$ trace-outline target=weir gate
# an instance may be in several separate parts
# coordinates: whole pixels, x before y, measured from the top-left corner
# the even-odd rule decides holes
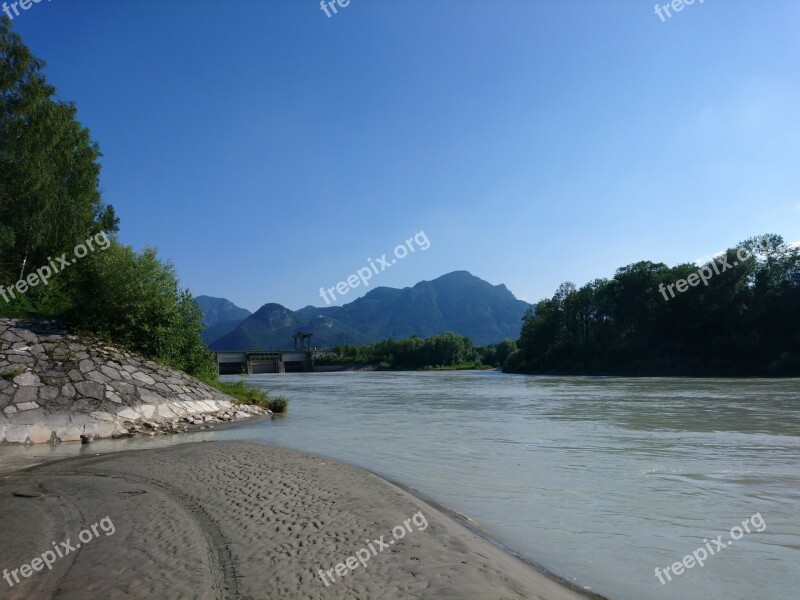
[[[309,372],[314,371],[314,364],[316,357],[327,352],[323,350],[295,349],[296,350],[268,351],[214,352],[214,356],[217,366],[219,375],[240,374],[244,373],[248,375],[264,373]]]

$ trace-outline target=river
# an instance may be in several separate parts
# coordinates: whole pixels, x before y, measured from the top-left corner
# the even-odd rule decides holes
[[[619,599],[780,599],[796,597],[800,573],[800,380],[541,377],[506,375],[496,372],[335,373],[262,375],[248,377],[249,382],[290,398],[289,413],[272,420],[214,432],[150,440],[100,441],[80,452],[133,448],[201,439],[254,439],[332,456],[366,468],[419,490],[425,495],[468,516],[523,557],[600,594]],[[702,566],[672,568],[668,579],[663,570],[702,548],[708,556]],[[18,455],[36,453],[46,459],[78,450],[18,449]],[[730,531],[750,519],[742,534]],[[724,549],[712,542],[720,535]]]
[[[611,599],[795,598],[800,577],[800,380],[761,380],[510,376],[495,372],[377,373],[254,375],[249,381],[290,398],[289,414],[250,432],[257,439],[336,457],[367,468],[408,485],[469,516],[521,555]],[[702,546],[710,558],[660,584],[654,568],[666,568]],[[761,515],[742,537],[732,541],[729,531],[757,513]],[[709,541],[722,534],[726,546],[722,551]]]

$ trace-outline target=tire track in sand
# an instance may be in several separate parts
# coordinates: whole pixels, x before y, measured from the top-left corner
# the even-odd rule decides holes
[[[159,480],[129,473],[112,474],[105,472],[86,472],[70,471],[59,475],[91,476],[102,477],[120,480],[126,483],[154,487],[166,494],[170,499],[183,508],[195,519],[198,529],[205,538],[208,558],[211,568],[211,574],[214,581],[215,595],[218,600],[231,600],[241,598],[234,560],[228,546],[229,541],[215,521],[204,509],[197,498],[183,492],[171,485]]]

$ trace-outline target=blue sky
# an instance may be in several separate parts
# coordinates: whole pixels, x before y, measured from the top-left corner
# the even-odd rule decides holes
[[[531,302],[550,295],[563,280],[583,284],[641,258],[675,264],[713,253],[748,237],[770,231],[800,241],[800,3],[789,1],[698,0],[662,23],[652,1],[354,0],[329,19],[315,0],[209,2],[204,0],[54,0],[35,4],[13,20],[14,29],[47,65],[47,75],[63,99],[73,101],[104,154],[101,180],[105,202],[113,204],[122,220],[120,240],[137,248],[156,246],[162,258],[173,260],[183,284],[195,293],[226,297],[252,311],[268,301],[294,308],[325,304],[318,294],[422,230],[431,242],[428,250],[410,255],[373,279],[372,286],[403,287],[462,268]],[[366,292],[362,286],[344,297],[348,302]]]

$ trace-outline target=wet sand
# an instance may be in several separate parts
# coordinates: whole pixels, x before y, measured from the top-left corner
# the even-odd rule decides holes
[[[200,442],[164,448],[61,460],[0,478],[0,569],[5,569],[11,582],[0,578],[0,597],[12,599],[32,598],[307,599],[506,599],[533,598],[563,600],[590,597],[563,585],[507,553],[430,504],[374,474],[322,456],[253,442]],[[52,568],[35,559],[46,553]]]

